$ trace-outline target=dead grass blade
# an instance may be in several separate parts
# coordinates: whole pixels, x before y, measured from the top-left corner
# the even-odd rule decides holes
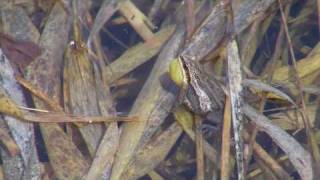
[[[299,113],[299,110],[295,109],[290,109],[288,110],[283,111],[285,112],[281,112],[270,115],[270,119],[271,119],[273,123],[285,130],[294,130],[303,129],[304,127],[303,119],[302,118]],[[306,111],[307,114],[311,121],[311,128],[314,128],[314,123],[316,116],[316,111],[317,107],[314,105],[308,105]]]
[[[171,40],[167,42],[160,53],[152,71],[151,70],[151,74],[140,92],[133,106],[129,116],[135,114],[139,114],[139,123],[123,123],[123,129],[122,134],[120,138],[120,142],[119,149],[116,156],[115,163],[112,170],[111,180],[116,180],[120,179],[121,175],[125,170],[139,144],[142,140],[144,143],[146,138],[148,141],[150,137],[155,131],[159,125],[165,118],[168,114],[167,108],[171,108],[175,99],[175,97],[166,90],[163,87],[160,80],[163,75],[167,72],[168,66],[170,62],[173,58],[177,56],[178,51],[182,44],[183,40],[184,30],[179,28],[173,36],[172,36]],[[161,100],[164,98],[167,104],[166,103],[166,107],[160,107],[164,102]],[[148,128],[148,134],[143,136],[144,130]]]
[[[230,176],[230,160],[229,162],[230,156],[230,152],[231,136],[230,132],[231,128],[231,106],[229,96],[227,96],[225,102],[224,112],[223,129],[222,135],[221,162],[221,172],[220,174],[221,180],[228,180]]]
[[[0,46],[3,52],[9,60],[17,66],[21,72],[23,72],[25,67],[31,63],[36,57],[40,55],[40,49],[38,45],[30,41],[21,41],[14,39],[8,35],[1,33],[0,34]]]
[[[227,48],[228,76],[229,81],[228,83],[230,91],[230,95],[232,115],[232,120],[234,136],[235,142],[236,156],[238,175],[238,179],[240,180],[244,179],[244,166],[243,143],[242,133],[243,129],[243,117],[241,109],[242,101],[243,101],[241,96],[242,88],[242,84],[241,86],[242,81],[240,59],[237,44],[238,43],[234,40],[229,43]]]
[[[297,74],[299,77],[299,78],[303,79],[312,74],[312,73],[316,73],[317,71],[320,67],[320,54],[318,53],[314,55],[313,56],[302,59],[297,62]],[[280,81],[278,82],[285,81],[289,81],[290,73],[290,68],[287,66],[283,66],[285,67],[281,67],[275,70],[273,78],[274,81]]]
[[[277,36],[275,47],[275,51],[274,51],[272,56],[269,62],[266,66],[265,71],[266,72],[268,76],[267,79],[267,83],[270,83],[272,80],[273,75],[277,65],[277,61],[279,58],[281,54],[281,49],[282,51],[281,45],[283,44],[284,38],[284,29],[282,24],[279,31],[279,32]],[[244,158],[245,158],[245,174],[247,170],[251,159],[253,147],[256,141],[256,137],[258,133],[258,128],[255,126],[254,126],[251,132],[251,136],[247,147],[248,149],[247,153],[248,152]],[[260,106],[259,109],[261,113],[265,107],[267,99],[267,93],[263,93],[263,95],[259,105]],[[270,19],[274,17],[272,16],[267,19],[269,19]],[[286,13],[290,12],[287,9]],[[270,20],[269,20],[269,26],[271,22]],[[265,28],[265,32],[266,30],[268,28]]]
[[[94,158],[90,167],[87,174],[81,179],[90,180],[100,179],[106,176],[109,177],[110,175],[110,170],[113,162],[114,156],[114,155],[118,146],[119,137],[118,128],[116,123],[112,123],[107,129],[104,136],[101,141],[98,148]]]
[[[248,174],[247,177],[249,179],[251,179],[265,172],[263,172],[263,169],[259,168],[257,169],[255,169]],[[283,156],[282,156],[279,158],[277,160],[278,163],[283,163],[287,161],[288,159],[289,158],[285,155]]]
[[[55,111],[62,112],[63,112],[63,108],[60,106],[58,102],[55,102],[49,98],[47,94],[46,94],[42,91],[34,86],[32,83],[25,79],[19,76],[16,76],[15,78],[20,85],[21,85],[29,91],[35,96],[39,98],[45,102],[50,108],[51,109]]]
[[[194,35],[190,42],[185,49],[180,55],[187,57],[196,61],[200,61],[211,52],[215,50],[220,46],[226,31],[226,10],[224,1],[217,3],[205,20],[203,21],[203,25],[197,31]],[[274,0],[268,0],[266,1],[245,1],[239,5],[239,7],[235,13],[234,24],[235,34],[239,34],[246,28],[250,25],[258,18],[264,15],[265,11],[276,1]]]
[[[164,178],[156,172],[154,171],[152,171],[148,173],[148,176],[153,180],[164,180]]]
[[[6,127],[5,121],[1,116],[0,119],[0,138],[1,148],[5,149],[8,153],[11,156],[15,156],[19,154],[20,152],[20,150],[14,139],[10,136],[10,131],[7,126]]]
[[[32,113],[24,112],[21,115],[18,109],[22,109],[13,103],[11,104],[4,105],[4,107],[10,106],[11,107],[16,106],[13,108],[9,111],[0,109],[0,112],[16,117],[32,122],[47,123],[94,123],[103,122],[107,123],[121,121],[135,121],[139,118],[135,117],[111,116],[83,116],[68,114],[64,113],[61,107],[58,103],[52,101],[46,94],[35,87],[28,81],[18,76],[15,77],[21,85],[22,85],[42,100],[47,104],[55,111],[51,112],[49,111],[47,112],[34,114]],[[11,102],[10,100],[5,102]]]
[[[96,86],[94,67],[94,63],[90,58],[89,60],[88,50],[83,41],[82,30],[79,21],[79,17],[78,15],[82,13],[78,9],[79,2],[74,0],[72,1],[73,7],[73,31],[72,35],[74,40],[70,42],[65,51],[64,60],[63,82],[64,104],[66,111],[76,115],[83,116],[98,116],[100,115]],[[96,123],[94,124],[90,124],[86,126],[78,127],[82,137],[91,156],[93,157],[99,145],[99,142],[103,136],[104,132],[104,124],[100,123]]]
[[[68,33],[71,25],[69,20],[68,15],[60,3],[56,2],[50,13],[40,39],[40,45],[43,51],[39,57],[28,66],[28,80],[44,92],[50,97],[58,101],[61,91],[60,87],[61,81],[60,77],[63,57],[63,51],[66,46],[68,37]],[[81,153],[64,132],[57,124],[42,124],[40,126],[41,131],[46,147],[48,155],[56,177],[60,179],[78,179],[83,173],[87,169],[88,165]],[[46,109],[45,105],[35,97],[33,97],[36,107],[40,109]]]
[[[293,105],[296,106],[296,104],[292,99],[292,98],[288,96],[288,95],[272,86],[262,82],[258,80],[250,79],[244,79],[242,83],[244,86],[255,87],[255,88],[263,91],[270,92],[280,97],[289,102]]]
[[[2,115],[4,122],[8,127],[13,138],[19,149],[20,153],[13,156],[8,157],[4,157],[7,153],[1,153],[7,176],[11,176],[7,173],[12,169],[16,169],[17,166],[19,169],[16,173],[18,175],[20,170],[26,174],[25,179],[40,178],[41,174],[39,160],[35,143],[35,138],[34,125],[13,117],[4,114]],[[14,77],[15,72],[10,63],[8,59],[5,56],[4,57],[0,49],[0,59],[1,63],[0,68],[0,95],[1,100],[3,97],[5,101],[0,100],[3,104],[1,106],[5,106],[0,109],[5,112],[7,108],[13,107],[10,109],[17,112],[17,115],[20,115],[19,110],[17,110],[14,104],[19,104],[25,106],[27,105],[22,89],[16,81]],[[14,176],[11,178],[20,179],[20,177]],[[5,107],[9,104],[9,107]]]
[[[268,166],[273,173],[280,179],[290,179],[290,175],[279,165],[279,162],[278,162],[271,157],[258,143],[254,142],[253,143],[253,150],[256,156]],[[251,138],[249,137],[252,136],[247,133],[244,133],[244,138],[245,136],[246,141],[250,141]]]
[[[88,47],[90,47],[91,41],[92,43],[94,37],[99,33],[101,29],[104,25],[111,17],[116,11],[117,9],[117,1],[113,0],[104,0],[98,12],[94,21],[94,23],[89,35],[89,37],[87,43]]]
[[[5,5],[1,7],[1,9],[0,16],[2,24],[2,32],[11,36],[18,40],[34,42],[32,43],[38,43],[40,36],[38,29],[36,28],[29,17],[27,11],[26,13],[26,9],[20,6],[11,6]]]
[[[273,140],[288,156],[293,165],[296,169],[302,179],[312,179],[313,177],[312,162],[310,153],[303,148],[296,140],[280,128],[271,123],[269,119],[263,115],[257,112],[255,109],[248,105],[244,105],[242,110],[246,116],[250,118],[251,122],[252,122],[262,131],[268,134]]]
[[[157,33],[154,36],[153,42],[155,42],[153,46],[150,46],[150,44],[144,43],[140,43],[129,49],[117,59],[112,63],[108,66],[104,68],[105,73],[104,74],[104,78],[106,79],[108,83],[111,83],[120,78],[152,58],[153,57],[159,52],[161,48],[173,33],[175,29],[175,27],[173,26],[169,26],[162,29]],[[113,71],[116,70],[118,71]]]
[[[182,133],[182,128],[176,123],[172,124],[170,127],[165,130],[159,135],[157,136],[137,152],[137,153],[129,165],[126,172],[123,174],[122,179],[137,179],[142,176],[149,172],[156,167],[159,163],[163,161],[175,143]]]
[[[175,118],[189,137],[194,141],[195,141],[195,133],[193,130],[193,117],[191,113],[187,111],[184,107],[179,107],[174,113]],[[203,144],[204,148],[204,153],[207,158],[214,163],[214,166],[218,168],[220,167],[220,161],[218,160],[219,158],[217,150],[213,147],[207,142],[205,140]],[[230,164],[233,164],[232,160]],[[229,158],[232,159],[233,157]]]
[[[197,172],[196,179],[199,180],[204,180],[205,175],[204,174],[204,157],[203,142],[204,140],[202,134],[202,119],[200,116],[194,115],[195,132],[196,150],[196,156]]]
[[[120,121],[130,122],[134,122],[137,121],[137,117],[117,117],[109,116],[111,117],[95,116],[80,116],[56,112],[40,113],[35,114],[26,112],[24,112],[23,117],[23,119],[31,122],[46,123],[90,123],[88,124],[103,122],[108,123]]]
[[[90,168],[85,178],[89,180],[94,179],[98,179],[102,177],[110,177],[111,173],[111,169],[114,162],[114,157],[119,146],[120,132],[117,122],[113,122],[108,125],[104,135],[101,140]],[[116,116],[116,111],[113,105],[113,100],[109,88],[106,84],[101,78],[101,74],[97,67],[98,66],[94,66],[95,73],[95,77],[97,88],[96,86],[99,107],[100,109],[100,113],[105,116],[111,115]]]
[[[225,19],[226,21],[225,3],[221,2],[215,6],[211,11],[210,13],[204,21],[202,26],[195,32],[192,38],[188,44],[181,54],[182,57],[187,57],[195,61],[199,61],[202,59],[215,49],[216,49],[223,39],[226,30]]]
[[[118,5],[119,11],[126,19],[132,26],[135,30],[142,38],[145,42],[152,43],[154,35],[152,31],[153,29],[154,31],[155,27],[149,19],[130,1],[132,0],[127,0],[123,1],[120,1]]]
[[[187,31],[187,39],[190,39],[191,38],[193,33],[195,29],[195,11],[194,0],[188,0],[186,1],[185,2],[185,20],[187,28],[186,27]]]
[[[265,150],[260,146],[257,146],[257,144],[254,144],[253,149],[254,153],[261,159],[272,172],[273,173],[280,179],[289,179],[291,178],[289,174],[279,165],[279,163],[269,156]]]
[[[297,69],[297,64],[293,48],[291,41],[291,37],[290,37],[286,19],[283,10],[283,6],[281,0],[277,0],[280,8],[282,23],[284,24],[284,28],[289,48],[290,56],[291,54],[293,68],[292,68],[296,82],[297,88],[298,88],[299,96],[301,104],[301,112],[308,139],[308,144],[314,161],[314,165],[318,170],[320,167],[320,152],[315,137],[315,133],[313,129],[311,129],[311,123],[309,118],[306,112],[306,106],[304,98],[303,89],[303,85],[301,80],[299,77]],[[316,171],[313,172],[317,174],[315,175],[320,175],[320,172]]]
[[[81,46],[83,42],[81,41],[75,41],[73,46],[71,43],[67,48],[65,53],[64,74],[63,72],[64,87],[63,91],[64,95],[64,102],[66,111],[72,114],[82,116],[99,116],[100,114],[97,99],[96,89],[94,75],[94,71],[92,62],[88,59],[87,52],[86,48]],[[90,124],[90,125],[79,127],[82,137],[83,137],[88,148],[91,156],[93,156],[98,146],[100,140],[103,135],[103,124]]]

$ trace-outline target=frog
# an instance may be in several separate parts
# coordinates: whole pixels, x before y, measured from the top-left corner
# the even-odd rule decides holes
[[[170,63],[169,68],[169,73],[170,77],[176,85],[180,87],[180,92],[178,98],[178,103],[183,104],[187,109],[195,114],[202,116],[207,116],[209,113],[218,111],[223,109],[225,99],[225,95],[224,90],[221,83],[213,76],[208,74],[200,63],[195,61],[190,58],[182,56],[179,56]]]

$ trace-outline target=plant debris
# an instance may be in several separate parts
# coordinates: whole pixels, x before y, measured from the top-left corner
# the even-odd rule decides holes
[[[30,1],[0,1],[0,179],[63,179],[85,180],[102,179],[106,180],[141,179],[254,179],[295,179],[310,180],[320,176],[320,161],[319,100],[320,88],[319,1],[279,0],[171,0],[62,0],[46,0]]]

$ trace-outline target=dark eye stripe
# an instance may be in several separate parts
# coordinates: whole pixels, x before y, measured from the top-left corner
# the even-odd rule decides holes
[[[183,72],[185,76],[188,83],[189,83],[191,78],[190,79],[190,74],[189,69],[185,61],[182,57],[178,58],[181,60],[179,61],[181,66],[183,70]]]

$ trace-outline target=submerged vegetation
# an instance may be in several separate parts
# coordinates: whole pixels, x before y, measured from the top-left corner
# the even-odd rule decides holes
[[[134,179],[224,179],[313,179],[320,176],[319,129],[319,87],[320,51],[318,43],[319,33],[319,1],[279,0],[79,0],[67,0],[7,1],[0,1],[0,152],[1,158],[0,179],[109,179],[113,180]]]

